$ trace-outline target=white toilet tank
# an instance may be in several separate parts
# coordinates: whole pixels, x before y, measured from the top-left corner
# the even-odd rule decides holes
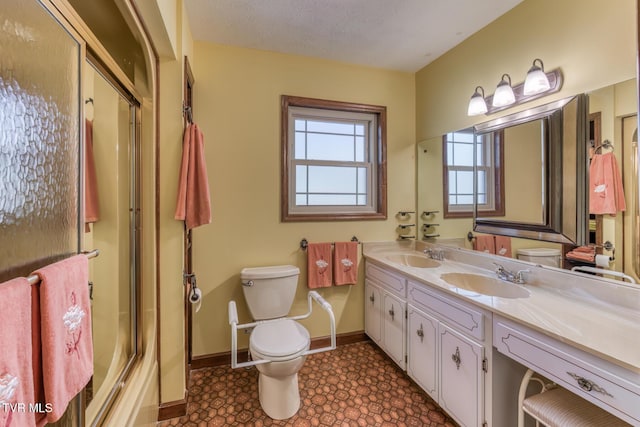
[[[290,311],[296,292],[299,273],[299,268],[289,265],[283,265],[279,266],[273,266],[246,268],[242,269],[240,275],[244,295],[252,316],[254,320],[263,320],[277,318],[286,316]]]
[[[523,248],[517,250],[517,258],[521,260],[528,261],[536,264],[556,267],[560,267],[561,256],[561,252],[559,249],[547,248]]]

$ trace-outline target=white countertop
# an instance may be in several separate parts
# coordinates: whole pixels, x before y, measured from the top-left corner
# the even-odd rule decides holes
[[[408,278],[456,296],[463,300],[532,328],[542,333],[634,372],[640,375],[640,285],[621,285],[617,282],[558,269],[541,267],[530,263],[466,250],[437,246],[445,249],[445,261],[440,261],[440,266],[433,268],[420,268],[401,265],[386,259],[388,255],[402,253],[423,253],[414,250],[413,243],[384,242],[380,243],[364,243],[363,255],[366,259],[402,274]],[[526,298],[504,298],[484,295],[458,288],[441,279],[441,273],[462,272],[481,274],[496,278],[493,262],[498,262],[509,270],[531,269],[525,287],[531,294]]]

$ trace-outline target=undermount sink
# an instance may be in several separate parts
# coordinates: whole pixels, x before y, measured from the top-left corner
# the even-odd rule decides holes
[[[440,266],[440,264],[432,259],[424,256],[413,254],[394,254],[386,257],[386,259],[390,261],[401,265],[406,266],[421,268],[435,268]]]
[[[478,293],[484,295],[506,298],[525,298],[530,296],[529,291],[523,287],[515,284],[506,282],[499,279],[481,275],[468,273],[446,273],[439,276],[446,282],[456,287]]]

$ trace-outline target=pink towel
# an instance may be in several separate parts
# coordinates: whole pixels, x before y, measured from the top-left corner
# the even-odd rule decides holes
[[[83,389],[93,375],[93,355],[90,305],[88,287],[88,261],[85,255],[76,255],[40,269],[35,272],[41,278],[40,291],[41,342],[44,397],[50,409],[47,418],[47,422],[55,422],[63,415],[69,402]]]
[[[324,287],[330,287],[332,284],[332,268],[331,245],[330,243],[309,243],[307,248],[308,258],[308,287],[312,289]]]
[[[85,182],[84,197],[85,227],[85,231],[90,231],[88,224],[99,220],[99,204],[97,178],[96,173],[93,150],[93,135],[92,122],[86,119],[85,124]]]
[[[495,236],[495,254],[507,257],[512,257],[511,238],[507,236]]]
[[[175,214],[175,219],[185,221],[188,230],[211,222],[210,194],[204,150],[204,137],[197,124],[189,124],[184,134],[182,162],[180,172],[177,203]]]
[[[0,422],[0,426],[35,426],[35,417],[31,406],[34,402],[34,390],[32,365],[31,318],[31,286],[25,278],[16,278],[0,285]]]
[[[474,239],[473,248],[475,250],[481,251],[483,252],[495,254],[496,253],[495,248],[495,239],[493,235],[476,235]]]
[[[615,156],[613,152],[609,152],[604,154],[596,154],[592,157],[589,172],[590,187],[589,202],[591,214],[609,214],[614,215],[619,211],[625,211],[626,207],[622,181]]]
[[[334,281],[335,285],[357,284],[357,272],[358,242],[336,242],[334,245]]]

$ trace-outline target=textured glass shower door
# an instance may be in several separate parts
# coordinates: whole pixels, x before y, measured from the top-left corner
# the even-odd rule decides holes
[[[19,276],[27,276],[35,269],[77,253],[80,247],[80,159],[81,111],[80,66],[84,57],[84,45],[79,37],[36,0],[3,0],[0,12],[0,274],[0,282]],[[78,398],[72,401],[63,417],[54,426],[82,426],[83,411]]]
[[[77,252],[79,247],[79,213],[80,105],[80,67],[83,50],[82,44],[35,0],[4,0],[0,13],[0,44],[2,51],[0,58],[0,281],[20,275],[27,275],[35,268]]]

